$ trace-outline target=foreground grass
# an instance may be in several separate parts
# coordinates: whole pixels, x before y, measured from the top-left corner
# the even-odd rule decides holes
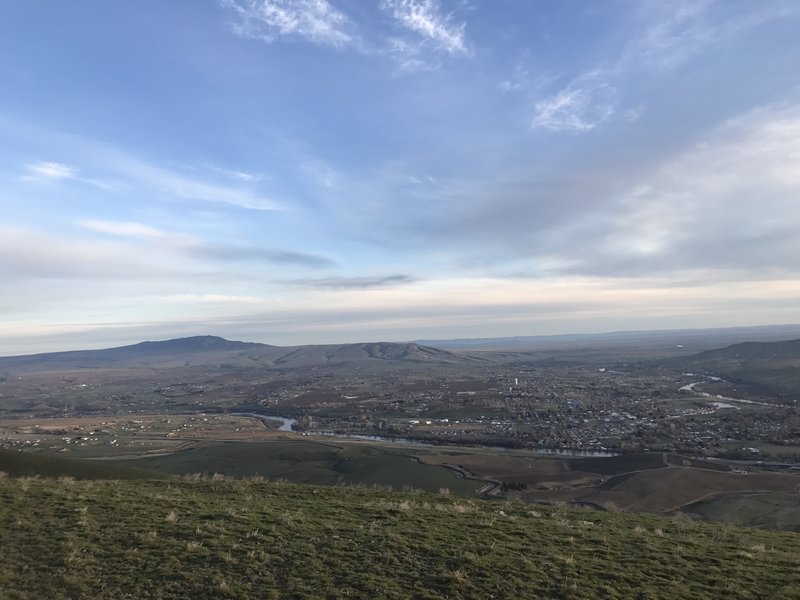
[[[654,517],[482,501],[425,494],[405,495],[376,490],[323,487],[243,481],[86,481],[1,478],[0,482],[0,598],[630,598],[800,598],[800,535],[749,530]]]

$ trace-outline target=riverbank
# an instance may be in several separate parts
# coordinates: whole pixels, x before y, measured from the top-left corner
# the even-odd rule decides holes
[[[457,444],[439,440],[433,441],[403,437],[394,437],[360,434],[352,434],[331,432],[309,431],[301,433],[304,435],[340,438],[344,439],[408,445],[465,447],[494,450],[501,449],[509,449],[504,446],[470,445]],[[574,458],[599,458],[619,456],[622,454],[604,450],[591,450],[560,448],[536,448],[522,447],[514,450],[522,450],[543,456]],[[294,431],[295,419],[280,416],[257,413],[231,413],[235,416],[249,416],[266,421],[276,421],[281,423],[277,430],[279,431],[299,433]]]

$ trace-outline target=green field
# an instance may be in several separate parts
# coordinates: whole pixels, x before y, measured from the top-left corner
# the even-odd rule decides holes
[[[22,452],[0,448],[0,472],[12,477],[33,476],[40,476],[53,478],[64,477],[79,479],[167,479],[169,475],[155,471],[123,465],[117,465],[102,462],[79,460],[41,453]]]
[[[414,488],[434,492],[446,487],[454,495],[474,496],[482,482],[460,478],[450,469],[424,464],[398,450],[360,444],[337,444],[306,441],[275,441],[271,442],[220,444],[163,456],[124,461],[124,464],[175,474],[188,474],[201,473],[209,475],[216,473],[234,477],[261,476],[272,480],[281,479],[292,482],[322,485],[359,484],[389,487],[396,490]]]
[[[641,598],[678,599],[695,598],[788,599],[800,596],[800,535],[740,529],[675,519],[471,500],[427,494],[403,494],[374,490],[257,482],[245,480],[87,481],[6,478],[0,481],[0,595],[3,599],[242,598]]]

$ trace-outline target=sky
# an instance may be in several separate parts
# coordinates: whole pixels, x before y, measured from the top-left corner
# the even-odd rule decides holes
[[[0,4],[0,355],[99,347],[201,334],[283,345],[800,323],[800,4],[793,0],[278,0],[9,1]]]

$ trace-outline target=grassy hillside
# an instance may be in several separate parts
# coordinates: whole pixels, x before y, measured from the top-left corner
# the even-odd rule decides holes
[[[32,476],[36,475],[49,478],[68,477],[80,479],[167,479],[169,475],[140,468],[130,467],[92,461],[79,460],[44,454],[9,450],[0,448],[0,472],[13,477]]]
[[[0,592],[2,598],[510,598],[797,598],[800,593],[800,535],[748,530],[653,517],[480,501],[430,495],[404,495],[372,490],[239,481],[55,481],[6,478],[0,481]]]

